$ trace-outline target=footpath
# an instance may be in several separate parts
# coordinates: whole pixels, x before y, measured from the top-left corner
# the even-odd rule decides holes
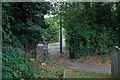
[[[71,62],[71,61],[68,56],[63,56],[65,57],[61,57],[58,62],[61,62],[65,64],[66,66],[66,68],[74,69],[78,70],[82,70],[94,72],[101,73],[107,73],[111,74],[111,67],[107,67],[101,66],[90,64],[83,63]],[[59,42],[55,44],[52,48],[48,50],[50,56],[51,55],[56,55],[60,56],[60,43]],[[63,47],[65,45],[65,41],[63,38]]]

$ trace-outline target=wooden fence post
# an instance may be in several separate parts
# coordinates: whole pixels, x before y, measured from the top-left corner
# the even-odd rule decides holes
[[[40,63],[44,63],[44,45],[42,44],[38,44],[37,48],[36,49],[36,60],[40,61]]]
[[[111,51],[111,73],[113,78],[120,78],[120,48],[116,46],[117,47],[113,47]]]

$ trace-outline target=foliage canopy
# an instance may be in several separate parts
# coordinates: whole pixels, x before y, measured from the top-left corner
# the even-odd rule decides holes
[[[95,53],[100,54],[105,53],[109,53],[111,47],[115,45],[120,45],[120,38],[119,33],[120,35],[120,29],[119,24],[120,26],[120,21],[117,19],[120,17],[119,13],[120,14],[119,10],[120,8],[120,4],[118,3],[100,2],[92,3],[88,2],[90,3],[71,2],[73,3],[61,3],[60,12],[60,16],[62,17],[63,21],[62,23],[64,28],[66,29],[66,43],[68,48],[70,52],[70,57],[73,58],[77,58],[83,56],[93,55]]]
[[[35,48],[38,43],[43,41],[42,36],[42,29],[45,29],[49,27],[45,24],[44,17],[44,15],[47,14],[47,13],[49,9],[50,3],[35,3],[31,2],[27,3],[28,2],[17,3],[19,2],[13,3],[3,2],[2,5],[2,30],[3,42],[2,40],[3,48],[2,65],[2,70],[3,74],[2,77],[5,78],[36,78],[38,77],[37,72],[34,72],[32,65],[29,65],[29,59],[27,54],[32,55],[30,54],[34,54],[33,57],[35,55]],[[33,71],[31,70],[33,69]]]

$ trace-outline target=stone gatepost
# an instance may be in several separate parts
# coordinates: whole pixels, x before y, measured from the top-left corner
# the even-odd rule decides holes
[[[112,48],[111,53],[111,73],[113,78],[120,78],[120,48],[117,46],[116,46]]]
[[[37,59],[40,63],[44,63],[44,44],[38,44],[36,50],[36,61]]]

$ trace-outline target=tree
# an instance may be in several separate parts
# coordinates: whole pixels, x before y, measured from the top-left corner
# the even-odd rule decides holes
[[[38,75],[41,73],[35,71],[33,65],[35,66],[34,62],[31,66],[30,63],[29,57],[31,54],[33,58],[35,54],[35,48],[37,44],[41,41],[42,41],[42,29],[47,29],[45,28],[50,27],[45,24],[44,17],[44,15],[47,14],[47,13],[49,9],[49,3],[31,3],[33,2],[26,3],[28,2],[20,3],[11,3],[6,2],[2,3],[2,33],[3,31],[2,38],[3,38],[2,45],[3,43],[2,50],[3,51],[2,58],[2,78],[38,78]]]
[[[27,49],[30,50],[30,48],[35,48],[36,44],[38,44],[41,40],[42,42],[42,29],[44,29],[48,27],[45,23],[44,20],[44,15],[48,13],[47,12],[49,9],[49,3],[34,3],[30,2],[28,3],[4,3],[2,4],[3,8],[3,44],[13,44],[14,46],[18,46],[18,45],[22,46]],[[17,41],[13,38],[17,38],[18,42],[15,42]],[[18,44],[19,41],[22,44]],[[8,36],[10,37],[5,37]]]
[[[93,55],[93,53],[101,54],[105,53],[109,53],[110,47],[111,47],[115,45],[119,45],[118,34],[119,36],[117,29],[116,31],[116,27],[118,27],[119,22],[117,21],[117,17],[113,16],[119,13],[116,11],[118,10],[118,6],[115,7],[116,4],[114,3],[99,2],[95,3],[85,3],[73,2],[71,3],[62,3],[61,6],[61,12],[60,10],[62,17],[63,21],[63,25],[66,30],[66,38],[67,46],[70,52],[70,57],[73,58],[71,57],[75,58],[83,56]]]

